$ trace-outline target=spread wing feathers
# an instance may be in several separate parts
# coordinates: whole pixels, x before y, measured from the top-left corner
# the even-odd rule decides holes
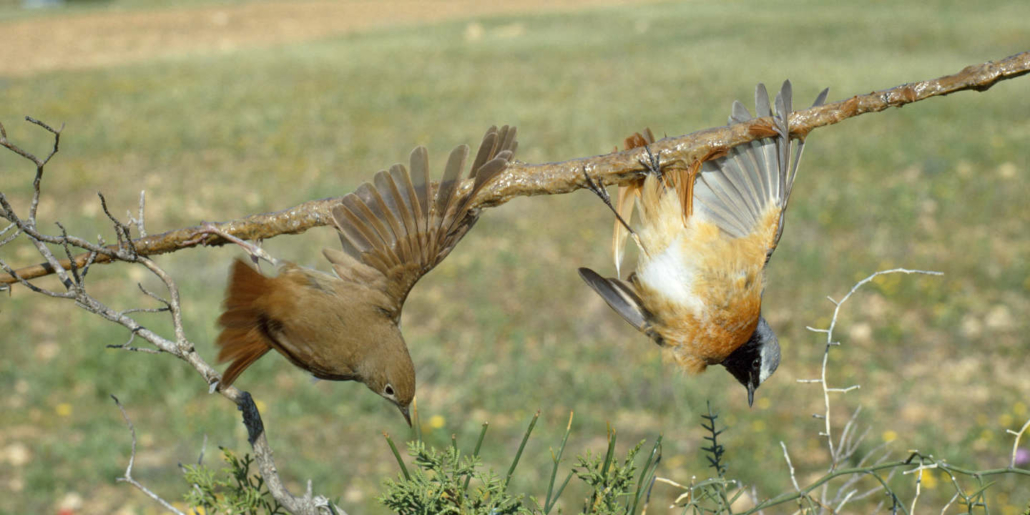
[[[633,213],[635,201],[640,195],[644,183],[642,179],[619,187],[616,201],[615,208],[620,217],[628,223]],[[617,217],[614,226],[612,246],[617,276],[621,277],[621,263],[623,259],[626,242],[629,231]],[[653,132],[646,127],[642,133],[638,132],[626,138],[624,142],[625,150],[628,150],[648,145],[655,142]]]
[[[791,90],[789,80],[784,85],[776,99],[777,112],[773,122],[776,137],[757,140],[731,149],[726,156],[704,163],[695,188],[695,195],[699,209],[724,232],[733,237],[746,237],[761,220],[767,207],[771,204],[782,206],[791,183],[785,159],[789,151],[789,131],[787,124],[791,102]],[[773,116],[764,84],[759,84],[756,90],[756,117]],[[750,121],[751,115],[741,103],[735,101],[729,121],[735,123]]]
[[[366,183],[344,198],[332,211],[334,224],[338,229],[343,251],[328,249],[324,252],[340,278],[366,284],[379,284],[394,304],[388,307],[397,317],[409,291],[419,278],[444,259],[478,218],[478,210],[470,209],[472,198],[507,166],[517,148],[516,128],[505,126],[500,128],[492,127],[487,131],[473,162],[468,177],[472,184],[471,188],[462,188],[461,172],[465,169],[469,154],[468,145],[457,146],[450,154],[442,177],[434,192],[429,179],[428,154],[424,147],[414,148],[409,159],[410,170],[399,164],[376,174],[372,183]]]
[[[650,324],[651,314],[644,308],[640,299],[629,284],[617,278],[604,278],[589,268],[579,268],[579,273],[585,282],[605,300],[608,305],[638,330],[650,334]]]
[[[724,156],[704,163],[694,188],[694,197],[698,209],[725,233],[732,237],[743,237],[751,234],[754,227],[762,221],[771,205],[780,211],[776,234],[769,244],[768,256],[775,249],[783,230],[785,212],[796,175],[804,141],[799,143],[792,160],[789,119],[792,108],[792,88],[789,81],[785,81],[774,101],[775,115],[764,84],[757,85],[755,94],[756,118],[773,116],[773,125],[768,138],[759,139],[732,149]],[[730,124],[752,121],[751,113],[739,102],[734,102],[729,120]],[[813,105],[819,105],[825,100],[827,91],[823,90]]]

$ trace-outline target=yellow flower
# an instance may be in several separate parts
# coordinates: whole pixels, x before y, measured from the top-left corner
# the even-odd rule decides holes
[[[265,412],[267,405],[263,401],[259,400],[255,400],[255,405],[259,411],[260,412]]]
[[[440,415],[434,415],[429,419],[428,423],[429,427],[433,429],[437,429],[442,428],[445,424],[445,418]]]
[[[757,407],[764,410],[769,408],[771,403],[768,397],[761,397],[757,402]]]
[[[886,442],[891,442],[897,439],[897,433],[892,430],[886,430],[882,435],[882,439]]]
[[[765,422],[761,420],[754,420],[751,425],[754,432],[761,432],[765,430],[766,426]]]
[[[67,403],[59,403],[55,408],[55,412],[58,416],[63,417],[68,417],[72,415],[73,409],[71,404]]]

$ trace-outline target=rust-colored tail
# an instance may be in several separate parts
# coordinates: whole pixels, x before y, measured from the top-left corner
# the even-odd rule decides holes
[[[269,290],[271,280],[252,268],[241,260],[237,259],[232,265],[229,283],[223,304],[224,312],[217,320],[222,330],[215,343],[219,346],[218,363],[233,361],[223,374],[222,385],[230,386],[243,371],[272,348],[267,338],[264,326],[266,319],[265,313],[254,304]]]

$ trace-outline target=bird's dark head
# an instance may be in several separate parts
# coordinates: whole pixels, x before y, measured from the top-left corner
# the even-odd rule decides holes
[[[755,390],[774,373],[780,363],[780,349],[777,338],[764,318],[759,316],[759,321],[754,332],[746,343],[737,349],[721,363],[737,380],[747,388],[749,408],[753,403]]]

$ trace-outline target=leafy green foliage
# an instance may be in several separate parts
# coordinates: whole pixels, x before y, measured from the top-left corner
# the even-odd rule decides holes
[[[491,515],[520,514],[532,514],[531,510],[524,506],[522,495],[514,496],[506,493],[506,481],[490,472],[482,472],[479,468],[483,462],[476,456],[462,456],[457,448],[452,446],[441,452],[428,448],[421,442],[409,442],[409,454],[414,458],[415,468],[407,478],[402,474],[396,481],[387,479],[385,483],[386,492],[378,499],[383,504],[400,515],[431,514]],[[476,479],[479,484],[469,488],[466,484],[466,478]]]
[[[553,510],[573,475],[579,477],[591,491],[580,514],[628,514],[637,513],[643,499],[650,494],[660,456],[662,436],[657,439],[639,477],[635,480],[635,459],[644,441],[631,448],[621,466],[615,458],[616,431],[609,430],[607,451],[602,455],[579,455],[577,464],[556,489],[557,471],[572,427],[572,415],[556,454],[552,448],[553,465],[542,506],[537,498],[531,496],[528,503],[523,501],[524,495],[508,494],[508,486],[538,418],[538,412],[530,422],[510,468],[503,479],[491,473],[479,470],[482,465],[479,455],[487,428],[485,423],[472,456],[462,456],[455,441],[443,453],[430,448],[417,439],[407,445],[414,460],[413,472],[403,463],[390,437],[386,434],[386,439],[398,460],[401,470],[397,480],[385,480],[386,492],[377,500],[400,515],[433,513],[498,515],[509,514],[546,515]],[[471,479],[476,479],[476,486],[470,489]]]
[[[707,415],[700,415],[706,421],[701,423],[702,427],[710,433],[703,438],[711,444],[701,449],[707,453],[707,457],[710,467],[715,468],[716,472],[719,477],[723,477],[726,472],[726,466],[722,459],[725,450],[724,446],[718,443],[717,438],[724,430],[716,430],[716,421],[719,415],[712,412],[710,400],[707,404],[708,411]]]
[[[718,442],[718,437],[726,430],[717,428],[718,414],[712,411],[710,402],[707,402],[707,414],[702,414],[702,427],[707,433],[703,438],[709,445],[701,448],[710,467],[715,469],[716,476],[706,479],[687,488],[688,493],[680,498],[685,500],[684,513],[705,514],[709,513],[716,514],[729,513],[731,505],[745,491],[739,488],[733,498],[729,498],[727,490],[740,486],[736,480],[726,478],[727,467],[723,458],[725,453],[725,447]]]
[[[628,513],[631,505],[630,498],[634,484],[635,467],[633,462],[644,442],[642,441],[628,452],[627,456],[621,465],[616,461],[612,461],[611,451],[603,457],[599,455],[592,456],[588,451],[587,455],[578,457],[579,467],[576,472],[577,477],[587,483],[594,490],[586,499],[581,513],[586,514],[611,515]],[[610,445],[609,452],[615,447]]]
[[[223,460],[229,465],[218,473],[202,465],[184,465],[184,478],[191,486],[185,498],[190,507],[195,510],[202,508],[207,513],[260,514],[274,515],[287,513],[271,496],[259,474],[251,474],[250,469],[253,460],[248,453],[241,459],[228,449],[222,448]]]

